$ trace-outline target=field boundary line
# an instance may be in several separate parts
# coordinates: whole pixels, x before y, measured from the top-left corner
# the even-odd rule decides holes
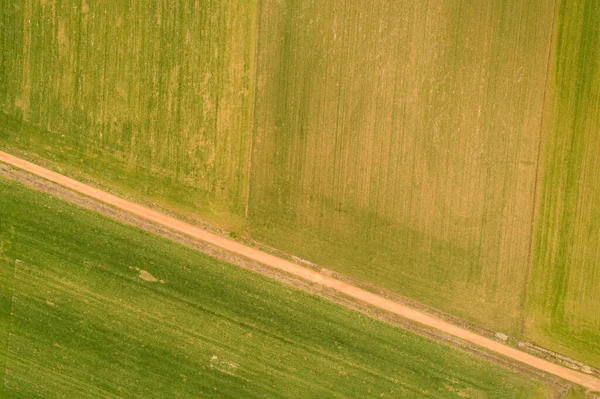
[[[294,263],[224,237],[206,231],[198,227],[102,191],[47,169],[0,151],[0,161],[7,164],[35,175],[124,211],[224,250],[258,262],[264,265],[336,291],[356,300],[392,313],[419,324],[442,332],[508,358],[580,385],[592,391],[600,391],[600,379],[542,359],[445,321],[417,310],[325,275],[306,268]]]

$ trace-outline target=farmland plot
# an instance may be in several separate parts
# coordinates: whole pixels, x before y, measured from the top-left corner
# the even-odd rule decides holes
[[[551,0],[520,2],[506,0],[475,4],[449,0],[441,2],[272,0],[250,1],[102,2],[4,1],[0,7],[0,148],[138,201],[157,203],[180,214],[206,220],[238,233],[247,226],[250,237],[354,278],[393,291],[481,325],[527,339],[600,367],[599,181],[596,172],[600,167],[599,12],[593,1],[554,4]],[[553,35],[543,128],[540,132],[548,55]],[[0,348],[3,344],[7,308],[0,302]],[[532,218],[540,136],[542,145],[537,185],[536,217]],[[12,241],[8,230],[0,236],[0,252]],[[0,286],[4,298],[11,296],[12,284]],[[11,268],[0,270],[0,277],[10,283]],[[532,258],[528,257],[534,222]]]
[[[248,221],[249,230],[255,238],[355,278],[400,293],[485,326],[519,334],[527,272],[535,176],[547,59],[550,45],[553,1],[518,2],[504,1],[467,4],[457,1],[431,2],[378,1],[287,1],[263,0],[259,12],[259,46],[256,108]]]
[[[600,115],[600,9],[595,1],[568,2],[562,0],[558,8],[546,106],[545,111],[534,244],[527,305],[526,337],[544,346],[600,367]]]
[[[2,246],[2,303],[6,303],[5,286],[12,284],[10,324],[2,333],[8,337],[8,350],[1,348],[6,359],[4,398],[101,397],[151,398],[178,397],[433,397],[544,398],[551,394],[550,387],[448,346],[430,341],[241,269],[212,259],[200,253],[146,233],[11,182],[0,180],[0,231],[12,244]]]
[[[25,1],[3,1],[0,11],[0,144],[3,148],[51,161],[72,175],[101,182],[148,201],[157,201],[172,208],[211,220],[218,219],[220,224],[232,230],[240,229],[245,205],[253,94],[256,6],[253,1],[232,2],[176,1],[89,2],[83,1]]]

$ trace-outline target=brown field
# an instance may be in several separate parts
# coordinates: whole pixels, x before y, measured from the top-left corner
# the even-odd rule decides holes
[[[289,3],[261,2],[257,88],[262,94],[257,97],[248,227],[257,239],[363,281],[397,292],[480,324],[514,334],[519,333],[527,269],[540,123],[553,13],[552,2],[492,2],[483,7],[451,1],[439,3],[353,2],[350,6],[342,1]]]

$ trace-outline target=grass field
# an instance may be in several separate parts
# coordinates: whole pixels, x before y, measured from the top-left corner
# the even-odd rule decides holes
[[[350,276],[396,292],[492,328],[515,334],[519,333],[527,269],[537,150],[553,12],[552,1],[520,2],[506,1],[466,4],[460,1],[428,2],[305,1],[285,3],[269,0],[261,1],[257,88],[263,93],[257,97],[248,227],[254,238]]]
[[[0,180],[0,233],[2,248],[2,322],[0,331],[4,345],[0,359],[6,363],[3,398],[68,397],[349,397],[420,397],[525,398],[546,397],[550,389],[525,377],[438,343],[427,340],[233,266],[223,264],[197,252],[137,230],[5,180]]]
[[[253,99],[256,17],[256,6],[253,1],[233,2],[165,1],[151,2],[88,2],[84,1],[42,2],[26,1],[3,1],[0,12],[0,145],[53,161],[73,174],[82,175],[122,188],[145,200],[153,200],[209,220],[216,219],[230,230],[240,230],[244,215]]]
[[[565,0],[560,2],[553,53],[543,137],[542,165],[540,177],[534,248],[529,290],[526,337],[542,345],[600,367],[600,179],[598,173],[600,168],[600,9],[596,1],[569,2]]]
[[[600,179],[600,135],[600,10],[593,0],[574,2],[500,0],[478,4],[452,0],[438,2],[310,0],[110,2],[9,0],[0,3],[0,148],[133,200],[153,203],[186,216],[209,222],[364,282],[398,293],[490,329],[528,340],[600,367],[600,228]]]
[[[6,229],[2,224],[0,239],[0,370],[5,370],[7,362],[8,350],[9,329],[11,308],[12,288],[12,265],[13,261],[3,256],[5,252],[11,244],[12,232],[10,228]],[[0,397],[4,398],[4,384],[0,382]]]

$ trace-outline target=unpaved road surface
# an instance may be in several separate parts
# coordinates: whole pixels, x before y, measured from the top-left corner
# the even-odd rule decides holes
[[[412,321],[445,333],[522,363],[580,385],[592,391],[600,391],[600,379],[553,363],[516,349],[440,319],[338,280],[251,247],[206,231],[198,227],[166,215],[162,213],[120,198],[29,162],[0,151],[0,161],[33,174],[147,220],[222,249],[248,258],[273,268],[337,291],[347,296],[403,317]]]

